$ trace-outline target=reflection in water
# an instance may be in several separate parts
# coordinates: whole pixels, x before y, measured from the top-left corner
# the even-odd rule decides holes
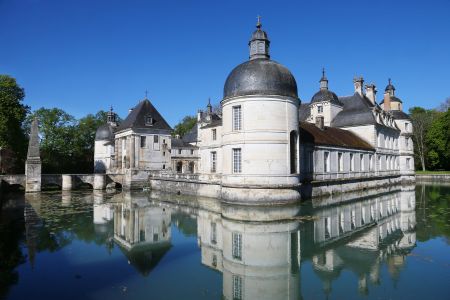
[[[189,254],[174,239],[182,240],[195,239],[199,250],[198,256],[190,256],[194,263],[185,265],[195,273],[213,270],[221,274],[218,293],[225,299],[296,299],[326,296],[343,297],[337,291],[344,282],[348,295],[370,295],[380,284],[386,289],[387,275],[395,284],[403,272],[410,254],[416,246],[416,234],[426,241],[426,229],[418,227],[423,220],[438,220],[437,224],[430,221],[425,225],[434,228],[433,236],[445,235],[448,226],[440,226],[442,216],[433,217],[441,210],[446,219],[449,214],[447,197],[427,205],[424,199],[433,197],[433,190],[417,189],[418,206],[436,207],[436,211],[428,212],[424,210],[416,229],[416,191],[414,187],[404,187],[400,190],[373,197],[360,198],[339,203],[331,201],[315,201],[299,206],[264,208],[260,207],[234,206],[212,199],[190,198],[171,195],[135,193],[108,194],[98,193],[26,194],[26,202],[17,201],[15,205],[22,208],[23,232],[15,232],[16,240],[6,234],[5,227],[11,220],[4,217],[6,212],[12,216],[10,202],[3,204],[0,232],[0,238],[8,238],[11,243],[8,248],[0,242],[0,258],[9,255],[16,258],[5,274],[13,274],[19,264],[23,264],[25,255],[31,267],[38,265],[40,252],[54,253],[75,247],[72,243],[82,241],[101,246],[112,258],[94,270],[101,273],[111,263],[111,270],[119,268],[113,262],[126,257],[127,268],[139,273],[139,278],[150,277],[140,287],[144,292],[150,281],[170,280],[160,286],[173,285],[179,271],[177,264],[164,264],[164,268],[171,268],[167,277],[155,272],[157,266],[175,250],[179,258]],[[12,251],[23,234],[23,255],[11,255]],[[217,298],[198,290],[198,298]],[[18,280],[10,279],[6,285],[21,284]],[[116,282],[127,278],[120,278],[121,272],[116,272]],[[314,282],[319,282],[320,288],[314,288]],[[213,278],[210,272],[204,274],[209,278]],[[42,267],[33,269],[43,273]],[[166,298],[160,293],[156,298]],[[115,285],[105,281],[106,286]],[[69,263],[65,268],[74,268]],[[197,288],[194,283],[188,288]],[[6,289],[0,289],[6,296]],[[113,298],[121,295],[108,295]],[[203,267],[199,268],[200,259]]]

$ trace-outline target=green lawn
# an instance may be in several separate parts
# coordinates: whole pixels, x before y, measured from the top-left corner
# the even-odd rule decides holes
[[[421,174],[426,175],[443,174],[450,174],[450,171],[416,171],[416,174],[421,175]]]

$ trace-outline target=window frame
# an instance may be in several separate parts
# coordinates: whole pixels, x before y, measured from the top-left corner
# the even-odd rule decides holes
[[[232,106],[232,131],[241,131],[242,129],[242,106],[240,105],[235,105],[237,106]]]

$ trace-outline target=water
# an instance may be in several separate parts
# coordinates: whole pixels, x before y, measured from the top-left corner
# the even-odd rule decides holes
[[[252,208],[227,205],[213,199],[202,199],[154,193],[123,193],[62,192],[22,195],[3,195],[0,216],[0,298],[5,299],[301,299],[427,299],[450,299],[450,186],[438,185],[418,185],[363,198],[334,200],[328,199],[307,202],[299,206],[267,208]]]

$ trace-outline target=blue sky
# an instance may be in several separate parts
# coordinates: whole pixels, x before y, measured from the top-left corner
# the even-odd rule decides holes
[[[270,38],[272,58],[288,67],[296,78],[301,100],[307,103],[318,89],[322,66],[326,68],[330,88],[339,95],[353,94],[352,78],[356,75],[363,75],[367,82],[377,84],[379,101],[390,76],[397,89],[397,94],[403,101],[406,109],[418,105],[433,109],[450,96],[450,1],[242,1],[149,1],[101,0],[91,1],[0,0],[0,73],[12,75],[26,90],[25,103],[36,109],[40,107],[59,107],[78,118],[112,106],[120,116],[125,117],[129,109],[143,98],[147,89],[150,99],[171,125],[175,125],[183,116],[194,113],[205,106],[209,96],[214,104],[220,102],[226,77],[234,67],[248,58],[247,44],[256,22],[256,16],[261,14],[263,26]]]

